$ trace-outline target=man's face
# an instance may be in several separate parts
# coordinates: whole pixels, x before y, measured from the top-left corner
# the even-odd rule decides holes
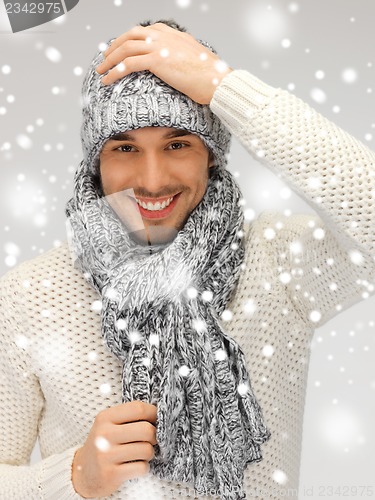
[[[148,242],[152,244],[172,241],[179,230],[183,228],[192,210],[199,204],[206,190],[210,169],[213,165],[212,157],[201,139],[196,135],[180,129],[163,127],[146,127],[113,136],[105,143],[100,155],[100,168],[102,187],[104,193],[113,208],[138,241],[142,243]],[[151,202],[153,206],[143,207],[137,201],[147,204]],[[163,208],[163,204],[173,198],[172,202]]]

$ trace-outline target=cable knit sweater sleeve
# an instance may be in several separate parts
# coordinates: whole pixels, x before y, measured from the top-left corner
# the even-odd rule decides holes
[[[25,278],[20,283],[19,274],[22,270],[22,264],[18,269],[9,271],[0,281],[0,399],[1,403],[0,420],[0,500],[51,499],[82,499],[74,491],[71,481],[71,464],[76,447],[59,454],[53,455],[31,466],[29,464],[30,456],[38,434],[38,425],[44,401],[37,377],[29,370],[28,347],[30,343],[24,293],[29,283]]]
[[[210,105],[212,110],[255,158],[288,183],[290,187],[315,209],[317,216],[301,215],[285,216],[272,210],[263,212],[256,222],[263,235],[264,243],[274,270],[288,289],[291,301],[306,323],[315,327],[320,326],[339,312],[373,293],[375,276],[375,153],[350,135],[324,117],[302,100],[284,90],[271,87],[244,70],[235,70],[225,77],[216,90]]]

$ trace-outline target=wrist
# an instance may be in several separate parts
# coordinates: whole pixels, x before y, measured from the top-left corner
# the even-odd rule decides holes
[[[227,67],[226,68],[215,75],[212,80],[213,87],[212,88],[212,92],[209,97],[208,101],[206,104],[210,105],[212,99],[216,91],[216,90],[220,85],[223,79],[227,76],[232,72],[233,72],[233,68]]]
[[[72,472],[71,479],[74,490],[79,495],[83,498],[93,498],[87,495],[83,485],[82,470],[81,457],[81,452],[82,448],[79,448],[75,453],[73,458],[72,467]]]

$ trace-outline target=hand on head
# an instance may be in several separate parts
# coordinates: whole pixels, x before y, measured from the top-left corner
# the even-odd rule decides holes
[[[137,26],[126,32],[117,38],[104,53],[105,60],[95,69],[100,75],[110,70],[102,79],[102,84],[108,85],[133,72],[148,70],[177,90],[187,95],[193,100],[201,104],[209,104],[217,86],[226,75],[232,71],[217,55],[196,40],[189,34],[170,27],[163,23],[159,22],[149,26]]]

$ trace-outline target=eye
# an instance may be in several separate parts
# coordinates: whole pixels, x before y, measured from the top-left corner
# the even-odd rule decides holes
[[[129,145],[122,145],[119,147],[115,149],[122,152],[132,152],[133,148],[133,146]]]
[[[181,142],[174,142],[170,144],[169,147],[173,150],[181,149],[187,146],[187,145]]]

